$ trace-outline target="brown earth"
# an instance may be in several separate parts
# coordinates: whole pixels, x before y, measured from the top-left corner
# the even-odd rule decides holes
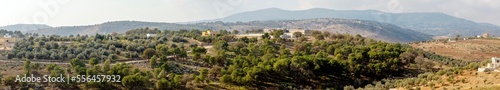
[[[459,74],[451,76],[445,76],[447,75],[440,76],[440,79],[427,82],[428,84],[432,83],[436,86],[431,87],[430,85],[418,86],[416,87],[420,87],[421,90],[496,90],[500,89],[500,75],[499,77],[500,72],[478,72],[474,70],[465,70],[460,74]],[[398,88],[398,90],[406,90],[403,88]],[[454,78],[452,79],[447,79],[449,78]]]
[[[447,56],[452,58],[470,61],[477,61],[488,60],[492,57],[500,57],[500,40],[494,39],[470,39],[468,40],[459,40],[455,42],[433,42],[419,43],[411,44],[413,47],[422,49],[426,51],[429,51],[434,52],[437,54]]]

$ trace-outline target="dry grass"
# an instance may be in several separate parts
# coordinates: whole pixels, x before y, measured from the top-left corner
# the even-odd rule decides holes
[[[436,54],[447,56],[453,58],[465,60],[470,61],[478,61],[487,60],[491,58],[492,57],[500,57],[500,40],[480,39],[471,39],[469,40],[460,40],[456,42],[449,42],[445,43],[441,42],[432,42],[424,43],[412,44],[413,47],[422,49],[428,51],[436,52]]]
[[[24,66],[24,61],[20,61],[18,62],[0,62],[1,63],[0,66],[0,73],[4,78],[7,77],[20,75],[22,77],[24,75],[23,64]],[[40,66],[36,71],[38,73],[33,73],[34,71],[31,72],[34,74],[35,74],[36,77],[40,77],[44,75],[49,75],[50,73],[45,69],[48,64],[40,63],[39,62]],[[64,69],[71,67],[69,65],[59,64],[58,65],[58,66]],[[8,88],[8,86],[4,86],[3,81],[1,85],[0,83],[0,89],[4,89]],[[34,62],[30,63],[32,64],[36,63]],[[34,70],[33,68],[32,70]]]
[[[14,43],[12,43],[16,41],[16,39],[14,38],[0,38],[0,50],[12,50],[12,48],[14,45]]]
[[[500,87],[499,88],[500,82],[500,72],[493,72],[489,73],[483,72],[477,72],[477,75],[475,70],[465,70],[460,74],[452,76],[441,76],[440,75],[441,79],[429,82],[427,83],[432,83],[436,86],[432,87],[428,85],[426,86],[420,86],[421,90],[433,90],[431,89],[438,90],[465,90],[463,89],[470,90],[498,90]],[[453,78],[452,80],[448,80],[448,78]],[[401,89],[403,88],[398,88]]]

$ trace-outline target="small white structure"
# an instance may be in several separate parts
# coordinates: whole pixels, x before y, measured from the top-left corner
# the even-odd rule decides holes
[[[145,36],[149,37],[153,37],[157,35],[155,34],[148,34]]]
[[[290,29],[288,33],[285,34],[290,34],[288,35],[293,36],[293,33],[298,32],[302,33],[304,35],[309,35],[311,32],[311,30],[301,29]]]
[[[283,35],[280,36],[281,38],[286,39],[291,38],[296,39],[292,37],[294,37],[293,33],[298,32],[302,33],[302,35],[309,35],[311,32],[311,30],[301,29],[294,29],[280,28],[276,28],[274,29],[266,29],[262,30],[266,33],[270,33],[269,34],[274,31],[277,30],[284,30],[284,31]]]
[[[276,30],[288,30],[285,28],[275,28],[273,29],[263,29],[264,33],[270,33]]]
[[[4,38],[12,38],[12,36],[8,33],[7,32],[4,36]]]
[[[448,38],[448,42],[457,42],[455,40],[449,39]]]
[[[286,39],[293,37],[287,34],[284,34],[280,36],[281,38]]]
[[[500,66],[500,58],[492,57],[492,62],[487,64],[487,67],[483,68],[478,68],[478,72],[487,72],[491,71],[500,72],[496,69]]]

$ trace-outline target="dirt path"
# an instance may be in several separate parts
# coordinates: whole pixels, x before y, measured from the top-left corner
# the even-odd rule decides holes
[[[214,46],[203,46],[204,48],[209,49],[213,47]]]

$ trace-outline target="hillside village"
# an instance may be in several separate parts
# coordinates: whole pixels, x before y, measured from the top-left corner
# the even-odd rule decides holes
[[[273,32],[278,30],[282,30],[284,34],[280,35],[280,38],[285,39],[296,39],[301,36],[304,35],[309,35],[311,34],[311,30],[297,29],[291,29],[281,28],[277,28],[275,29],[263,29],[262,32],[252,33],[243,33],[235,35],[237,37],[252,37],[256,38],[260,37],[266,33],[269,34]],[[207,30],[202,32],[202,36],[216,36],[217,34],[217,32],[212,30]],[[271,38],[276,38],[272,36],[271,36]]]

